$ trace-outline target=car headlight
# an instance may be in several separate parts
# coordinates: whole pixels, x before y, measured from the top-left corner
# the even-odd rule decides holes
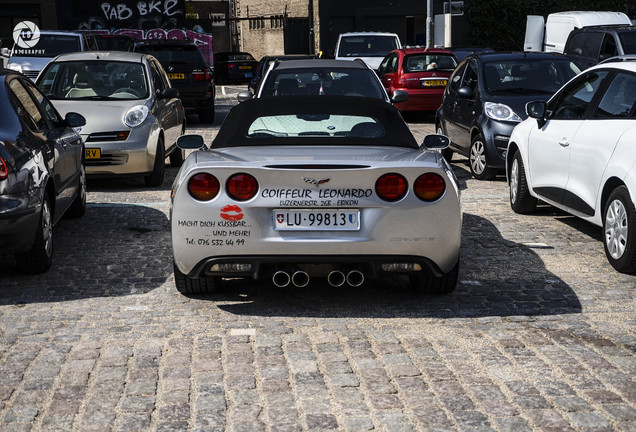
[[[20,73],[22,73],[22,67],[20,64],[16,63],[9,63],[7,67],[8,69],[16,71]]]
[[[485,102],[484,107],[486,115],[491,118],[496,120],[511,121],[520,122],[523,120],[508,106],[503,104],[490,102]]]
[[[130,127],[134,127],[138,126],[144,122],[148,115],[149,111],[146,105],[139,105],[132,108],[127,111],[124,117],[124,123]]]

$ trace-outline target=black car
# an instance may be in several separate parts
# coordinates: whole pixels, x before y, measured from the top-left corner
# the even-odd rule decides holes
[[[304,55],[300,54],[298,55],[285,55],[269,56],[265,56],[261,58],[255,71],[252,78],[248,84],[248,89],[254,94],[258,93],[257,92],[258,87],[262,79],[273,62],[278,61],[297,60],[308,59],[314,59],[317,57],[314,55]]]
[[[179,96],[184,106],[186,113],[197,113],[201,123],[213,123],[215,116],[214,102],[215,98],[215,83],[213,71],[196,44],[188,40],[144,40],[136,43],[134,51],[151,54],[158,59],[167,74],[172,86],[179,90]]]
[[[244,52],[221,52],[214,55],[215,72],[219,83],[246,83],[250,81],[257,69],[258,63],[251,54]]]
[[[620,56],[632,54],[636,54],[636,26],[624,25],[604,25],[600,26],[590,26],[574,29],[568,36],[564,50],[564,54],[571,58],[580,69],[584,70],[603,61],[616,56]]]
[[[511,133],[515,126],[527,117],[525,106],[529,101],[548,100],[551,95],[580,71],[565,55],[553,53],[498,53],[477,53],[468,56],[459,64],[453,73],[445,90],[442,104],[437,111],[435,123],[437,132],[448,136],[452,142],[449,147],[442,152],[449,162],[455,151],[468,157],[471,172],[476,179],[485,180],[494,178],[505,166],[505,155]]]
[[[4,254],[14,254],[19,269],[26,273],[38,273],[46,271],[52,264],[53,227],[63,215],[78,217],[84,215],[86,207],[86,180],[83,159],[84,149],[81,137],[73,128],[85,125],[84,117],[76,113],[68,113],[64,120],[50,102],[30,80],[18,73],[7,70],[0,70],[0,251]]]

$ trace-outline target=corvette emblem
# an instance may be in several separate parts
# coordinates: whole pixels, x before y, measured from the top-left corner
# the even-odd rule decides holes
[[[321,187],[319,186],[330,181],[330,178],[317,179],[302,177],[303,180],[308,183],[316,186],[317,187]]]

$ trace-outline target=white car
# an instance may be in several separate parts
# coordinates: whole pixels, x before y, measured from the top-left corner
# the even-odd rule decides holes
[[[526,108],[530,118],[516,126],[509,141],[507,156],[507,175],[510,188],[510,203],[516,213],[529,213],[534,210],[538,199],[602,227],[606,255],[612,266],[620,272],[631,273],[636,271],[636,213],[634,201],[636,197],[636,61],[598,65],[583,72],[566,84],[547,102],[530,102]]]
[[[172,188],[171,227],[176,287],[180,292],[201,294],[214,291],[223,277],[269,279],[278,287],[290,286],[305,287],[313,278],[322,278],[333,286],[360,286],[366,278],[408,276],[413,287],[425,292],[444,293],[452,291],[457,284],[462,220],[459,186],[452,170],[438,149],[447,147],[448,138],[437,135],[427,136],[422,145],[418,144],[396,108],[381,99],[325,95],[250,99],[233,107],[209,149],[199,135],[184,135],[177,140],[179,147],[198,150],[190,154],[180,169]]]
[[[336,60],[350,60],[361,59],[374,70],[377,70],[385,56],[395,49],[401,49],[402,46],[398,35],[394,33],[380,32],[348,32],[339,35],[334,55]]]

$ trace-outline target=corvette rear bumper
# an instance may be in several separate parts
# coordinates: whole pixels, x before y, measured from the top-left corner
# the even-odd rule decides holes
[[[426,272],[437,277],[444,275],[441,269],[430,259],[419,256],[397,255],[281,255],[260,256],[240,255],[238,256],[220,256],[208,258],[201,261],[186,275],[192,278],[213,277],[238,277],[258,279],[271,278],[276,271],[283,269],[301,269],[312,277],[327,277],[331,271],[340,269],[347,270],[358,270],[364,274],[366,278],[375,278],[389,274],[405,274]]]

